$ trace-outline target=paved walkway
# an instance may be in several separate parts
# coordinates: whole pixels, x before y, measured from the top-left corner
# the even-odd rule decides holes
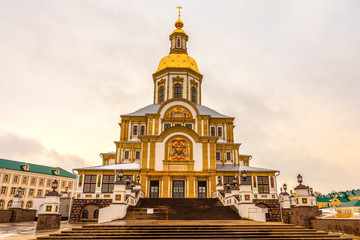
[[[72,228],[90,224],[93,225],[98,223],[69,223],[65,221],[61,223],[61,229],[54,231],[36,231],[36,222],[9,223],[0,223],[0,239],[25,240],[36,239],[37,236],[46,235],[64,230],[69,230]],[[244,220],[169,220],[167,225],[218,225],[247,224],[251,225],[278,224],[282,224],[284,223],[271,222],[263,223]],[[166,220],[135,220],[134,225],[162,225],[166,224]],[[114,221],[116,222],[107,223],[106,225],[133,225],[133,221],[129,220]],[[351,236],[355,239],[360,239],[359,237]],[[349,235],[346,236],[349,237]]]
[[[49,235],[47,234],[52,233],[57,232],[61,230],[65,230],[84,225],[85,224],[71,224],[65,221],[63,221],[61,225],[61,229],[56,231],[36,231],[36,221],[32,222],[28,222],[12,223],[1,223],[0,226],[0,239],[15,239],[20,240],[31,239],[35,239],[36,236],[45,235]]]

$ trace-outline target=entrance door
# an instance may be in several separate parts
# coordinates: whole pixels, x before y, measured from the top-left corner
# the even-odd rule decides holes
[[[206,181],[198,181],[198,198],[206,198],[207,196],[207,194]]]
[[[150,198],[158,198],[159,196],[159,181],[157,181],[151,180],[150,183]]]
[[[184,198],[184,181],[182,180],[174,180],[173,183],[173,198]]]

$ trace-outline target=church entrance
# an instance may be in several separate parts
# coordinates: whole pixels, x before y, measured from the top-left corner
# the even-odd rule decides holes
[[[174,180],[173,183],[173,195],[172,193],[173,198],[184,198],[184,188],[185,182],[182,180]]]
[[[157,181],[151,180],[150,183],[150,198],[159,198],[159,181]]]
[[[198,198],[206,198],[207,196],[207,190],[206,181],[198,181]]]

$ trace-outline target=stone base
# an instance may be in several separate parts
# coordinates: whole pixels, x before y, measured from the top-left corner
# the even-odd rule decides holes
[[[36,213],[37,211],[33,209],[29,209],[13,208],[8,209],[12,211],[11,218],[10,222],[20,222],[35,221]]]
[[[266,215],[266,221],[267,221],[281,222],[281,215],[280,204],[278,199],[254,199],[253,201],[256,206],[269,209],[268,210],[268,212]]]
[[[81,213],[82,209],[88,205],[96,205],[100,208],[106,207],[110,205],[112,203],[112,199],[73,199],[72,207],[70,217],[70,222],[80,222],[81,220]]]
[[[10,222],[11,218],[12,212],[11,210],[0,210],[0,223],[6,223]]]
[[[316,218],[314,217],[321,215],[321,210],[320,212],[317,206],[294,206],[293,209],[290,219],[290,223],[293,224],[300,226],[303,226],[308,228],[312,228],[311,220],[314,219]]]
[[[39,214],[38,217],[36,230],[45,230],[58,229],[60,228],[61,220],[61,214]]]

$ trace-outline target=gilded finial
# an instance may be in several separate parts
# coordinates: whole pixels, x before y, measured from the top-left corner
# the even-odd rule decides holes
[[[180,5],[177,7],[175,8],[178,8],[179,13],[178,14],[179,19],[177,20],[180,20],[180,10],[184,7],[181,7]]]
[[[177,29],[181,29],[182,28],[184,24],[183,23],[180,19],[180,11],[182,8],[183,7],[180,6],[176,7],[178,10],[179,11],[178,16],[179,17],[177,21],[175,22],[175,26]]]

